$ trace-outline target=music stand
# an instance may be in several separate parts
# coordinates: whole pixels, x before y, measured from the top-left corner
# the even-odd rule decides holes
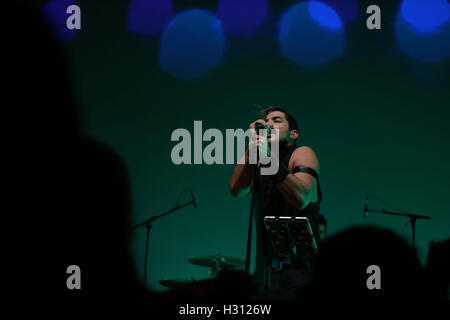
[[[307,217],[288,216],[264,216],[264,222],[271,243],[273,256],[277,258],[289,258],[294,252],[297,256],[315,253],[318,251],[317,246],[309,220]]]
[[[271,251],[270,261],[273,257],[282,260],[286,260],[293,255],[298,256],[306,255],[316,253],[318,249],[308,217],[284,216],[264,216],[264,223],[271,245]],[[266,266],[265,271],[265,298],[268,299],[270,286],[270,267]]]

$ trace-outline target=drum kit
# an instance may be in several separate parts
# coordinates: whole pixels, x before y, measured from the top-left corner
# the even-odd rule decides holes
[[[241,269],[245,264],[245,260],[224,256],[217,252],[215,255],[196,256],[188,258],[188,262],[195,265],[210,268],[210,273],[211,279],[215,277],[219,272],[225,269]],[[164,279],[157,281],[162,285],[169,288],[174,289],[180,289],[198,282],[197,280],[193,279],[190,280],[186,279]]]

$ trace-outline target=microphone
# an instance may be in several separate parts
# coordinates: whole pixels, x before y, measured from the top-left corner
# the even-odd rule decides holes
[[[254,127],[256,134],[256,135],[260,135],[260,130],[262,130],[266,128],[262,123],[258,122],[256,122]],[[259,147],[257,147],[256,158],[257,159],[259,159],[260,158]],[[255,173],[259,171],[257,170],[256,170]]]
[[[195,199],[192,189],[189,189],[190,191],[191,196],[193,205],[195,209],[197,209],[197,205]]]
[[[366,218],[368,215],[367,208],[368,210],[368,196],[366,196],[364,208],[364,217]]]
[[[264,129],[265,129],[265,126],[259,122],[258,121],[255,125],[255,128],[254,128],[257,134],[259,135],[259,130]]]

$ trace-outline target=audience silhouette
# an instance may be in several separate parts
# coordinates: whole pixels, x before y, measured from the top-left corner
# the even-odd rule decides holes
[[[370,226],[362,226],[360,227],[353,227],[327,238],[321,245],[320,251],[315,258],[311,283],[300,291],[298,298],[376,299],[413,299],[425,297],[424,286],[424,275],[415,252],[406,242],[403,238],[388,230]],[[375,265],[379,268],[379,289],[368,286],[369,277],[375,273],[367,267]]]
[[[2,294],[10,297],[27,298],[59,298],[140,297],[150,295],[137,280],[128,250],[130,231],[131,209],[130,192],[125,165],[118,155],[108,147],[83,135],[79,110],[71,84],[67,59],[62,47],[38,12],[20,1],[14,4],[7,17],[11,29],[6,40],[7,61],[10,69],[7,75],[9,102],[7,120],[12,127],[8,155],[10,174],[7,180],[8,188],[6,223],[4,261],[6,283],[2,288]],[[71,265],[78,265],[81,271],[81,290],[69,290],[65,282],[69,276],[66,269]]]

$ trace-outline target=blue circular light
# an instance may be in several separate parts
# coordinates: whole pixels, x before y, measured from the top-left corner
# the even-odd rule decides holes
[[[162,69],[175,77],[186,80],[200,78],[217,66],[223,57],[225,49],[225,43],[223,31],[220,21],[212,14],[204,10],[197,9],[193,9],[178,14],[169,24],[162,34],[158,56],[159,60],[159,64]]]
[[[422,63],[434,63],[444,61],[450,57],[450,32],[449,15],[450,5],[444,0],[405,0],[402,4],[399,12],[397,16],[396,27],[396,35],[399,48],[410,57]]]
[[[311,18],[322,26],[328,28],[333,29],[337,29],[342,28],[342,23],[337,13],[330,7],[320,2],[315,1],[311,1],[308,3],[308,7]]]
[[[450,6],[446,0],[403,0],[400,10],[402,18],[412,27],[411,30],[417,34],[424,34],[437,32],[439,28],[448,23],[450,11]]]
[[[316,66],[334,59],[343,53],[345,44],[345,35],[342,27],[342,23],[339,17],[334,10],[322,3],[315,1],[309,2],[300,2],[288,9],[281,19],[280,24],[280,31],[279,35],[280,47],[283,55],[295,63],[305,66]]]
[[[50,26],[50,27],[55,34],[60,40],[65,41],[69,40],[77,34],[79,30],[75,29],[67,29],[67,19],[71,16],[67,12],[67,8],[72,5],[76,5],[76,2],[73,0],[52,0],[45,5],[42,10],[44,18]]]

